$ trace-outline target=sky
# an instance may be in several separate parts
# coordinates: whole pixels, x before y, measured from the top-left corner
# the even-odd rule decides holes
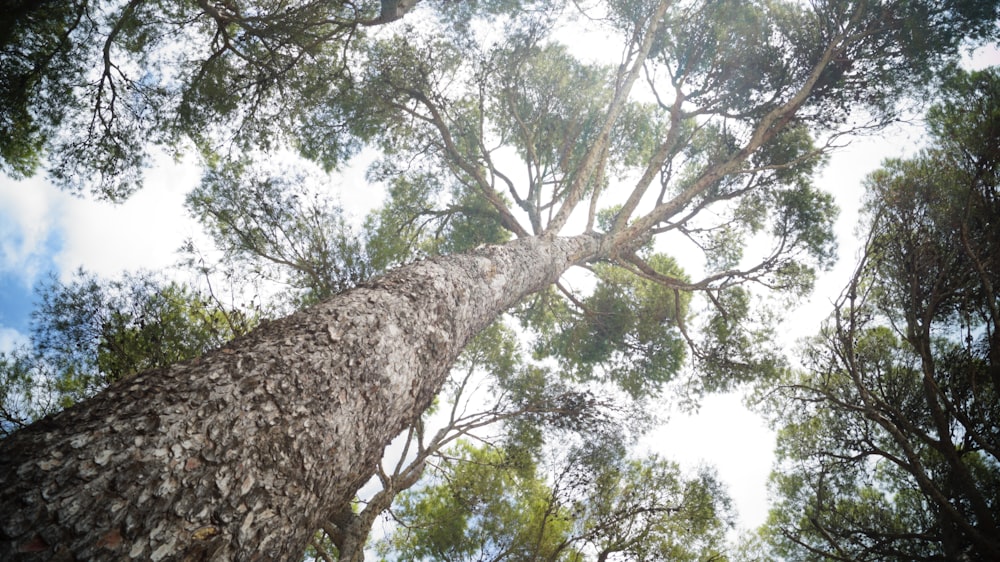
[[[161,161],[149,171],[147,185],[123,204],[117,205],[62,193],[40,176],[19,182],[0,176],[0,352],[26,342],[34,300],[33,288],[48,275],[67,281],[79,267],[106,278],[143,268],[157,270],[174,264],[179,258],[177,251],[187,238],[203,239],[199,227],[183,210],[184,195],[198,183],[198,170],[189,164]],[[707,397],[697,414],[672,414],[669,423],[642,439],[641,448],[657,452],[691,470],[702,464],[715,465],[735,502],[741,527],[753,528],[766,518],[766,483],[773,459],[774,435],[759,417],[743,408],[739,394]],[[900,129],[887,136],[860,140],[837,152],[817,183],[833,194],[842,211],[837,226],[840,245],[838,265],[820,279],[812,296],[787,315],[778,332],[786,346],[815,331],[848,280],[856,261],[858,246],[854,234],[864,175],[876,169],[883,158],[909,155],[920,143],[920,128]],[[343,206],[361,216],[378,198],[360,188],[364,181],[359,169],[337,181]],[[979,56],[974,67],[1000,63],[996,50]]]

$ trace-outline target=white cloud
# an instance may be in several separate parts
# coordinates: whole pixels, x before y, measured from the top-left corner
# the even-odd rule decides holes
[[[42,257],[53,226],[54,215],[52,209],[62,195],[40,177],[16,182],[0,175],[0,271],[13,273],[28,287],[32,286],[42,264]]]
[[[136,194],[127,202],[119,206],[91,201],[78,201],[64,207],[59,226],[62,230],[63,246],[54,259],[63,276],[81,267],[102,276],[114,276],[124,269],[150,268],[156,269],[170,265],[176,260],[175,252],[185,238],[191,236],[195,230],[184,214],[182,206],[185,189],[149,187]]]
[[[0,326],[0,352],[9,352],[18,347],[26,345],[30,342],[27,336],[16,330],[2,326]]]
[[[385,185],[369,182],[366,177],[367,170],[378,155],[374,150],[366,149],[359,154],[342,170],[330,175],[330,184],[332,198],[345,210],[345,219],[355,227],[360,227],[368,213],[380,207],[384,202],[387,196]]]
[[[963,67],[970,70],[979,70],[1000,64],[1000,46],[994,44],[990,44],[981,47],[963,56],[962,63]]]
[[[42,176],[19,182],[0,177],[0,271],[14,273],[29,288],[43,272],[54,263],[59,276],[65,279],[80,267],[102,276],[117,276],[121,271],[142,268],[158,269],[176,262],[176,252],[185,238],[199,235],[200,229],[183,209],[184,196],[197,183],[200,172],[195,165],[164,162],[149,171],[146,186],[121,205],[96,201],[92,197],[76,198],[52,186]]]
[[[71,199],[62,205],[56,226],[62,236],[62,249],[53,257],[63,278],[81,266],[101,276],[114,276],[123,270],[134,270],[140,268],[157,269],[171,265],[177,260],[176,251],[185,239],[196,235],[199,231],[197,224],[187,216],[183,208],[184,196],[198,182],[199,170],[192,165],[166,163],[149,171],[146,185],[125,202],[118,205],[86,199]]]

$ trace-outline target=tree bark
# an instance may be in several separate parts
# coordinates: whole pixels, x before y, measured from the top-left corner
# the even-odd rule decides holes
[[[520,299],[553,283],[569,266],[601,255],[601,239],[593,235],[569,238],[527,239],[401,267],[368,285],[349,291],[318,305],[265,325],[247,336],[201,358],[133,377],[62,413],[37,422],[0,443],[0,559],[49,560],[272,560],[298,557],[321,522],[349,500],[372,475],[387,443],[424,411],[440,388],[453,361],[472,337]]]

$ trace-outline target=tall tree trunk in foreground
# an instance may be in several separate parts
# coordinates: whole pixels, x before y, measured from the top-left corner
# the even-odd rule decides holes
[[[230,560],[281,559],[298,556],[322,521],[343,505],[372,474],[386,444],[429,405],[457,355],[475,334],[525,295],[546,287],[571,265],[598,255],[601,243],[596,236],[551,239],[525,239],[467,254],[441,258],[402,267],[365,287],[349,291],[319,305],[265,325],[253,333],[199,359],[125,380],[82,404],[30,426],[0,444],[0,559],[73,559]]]

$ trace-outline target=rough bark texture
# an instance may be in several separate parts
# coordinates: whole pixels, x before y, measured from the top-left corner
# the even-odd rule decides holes
[[[571,265],[600,254],[598,237],[584,236],[546,241],[529,239],[403,267],[370,284],[265,326],[211,354],[164,370],[147,372],[114,386],[82,404],[37,423],[0,443],[0,559],[54,560],[271,560],[297,557],[331,509],[344,505],[372,474],[386,444],[430,404],[458,353],[475,334],[526,294],[545,288]]]

